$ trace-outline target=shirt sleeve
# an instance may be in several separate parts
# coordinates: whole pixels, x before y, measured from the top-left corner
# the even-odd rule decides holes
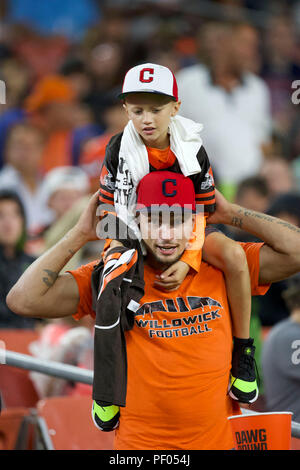
[[[206,212],[211,213],[215,211],[216,204],[215,195],[215,187],[214,178],[211,166],[209,160],[208,156],[203,146],[202,145],[197,155],[197,158],[201,167],[201,172],[190,177],[194,183],[196,202],[198,210]]]
[[[252,296],[259,295],[264,295],[269,289],[271,284],[259,285],[259,268],[260,270],[259,258],[260,250],[265,243],[249,243],[239,242],[245,252],[247,259],[250,277],[251,282]]]
[[[74,278],[77,284],[80,298],[76,313],[72,316],[75,320],[79,320],[86,315],[90,315],[95,318],[96,314],[92,307],[92,293],[91,278],[94,266],[98,264],[99,260],[90,263],[82,266],[75,270],[68,271]]]
[[[112,137],[112,138],[106,148],[105,154],[105,158],[101,169],[100,176],[99,201],[99,205],[101,206],[109,204],[112,208],[114,205],[114,200],[115,184],[117,175],[118,165],[118,154],[119,148],[115,140],[119,137],[119,135]]]

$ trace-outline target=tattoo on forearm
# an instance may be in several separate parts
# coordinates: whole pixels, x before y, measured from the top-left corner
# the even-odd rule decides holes
[[[276,221],[278,224],[290,229],[291,230],[297,233],[300,233],[300,228],[297,227],[287,222],[280,220],[281,221]]]
[[[271,223],[275,223],[276,224],[281,225],[297,233],[300,233],[300,228],[297,227],[291,224],[280,219],[274,218],[271,216],[264,214],[245,209],[240,209],[239,208],[238,213],[242,215],[242,217],[233,216],[232,221],[232,225],[237,226],[235,227],[242,228],[243,226],[243,217],[249,217],[249,216],[260,219],[265,220]]]
[[[42,279],[45,285],[46,283],[47,287],[52,287],[58,277],[59,273],[48,269],[43,269],[43,270],[47,275],[47,277],[43,277]],[[70,249],[68,249],[68,256],[66,256],[64,260],[64,264],[66,264],[76,252]]]
[[[46,287],[52,287],[55,282],[58,276],[58,273],[55,272],[47,269],[42,270],[48,275],[48,277],[44,277],[42,278],[43,282],[48,286]]]
[[[242,219],[237,217],[233,217],[232,221],[232,225],[233,225],[241,229],[242,229],[243,224]]]

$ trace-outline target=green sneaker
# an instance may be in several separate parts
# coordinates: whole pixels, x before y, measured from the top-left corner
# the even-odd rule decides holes
[[[93,401],[92,412],[92,417],[95,425],[102,431],[108,432],[116,429],[119,424],[120,411],[119,406],[113,405],[106,405],[102,402],[97,401]]]
[[[229,388],[229,394],[233,399],[243,403],[254,403],[258,397],[259,392],[256,377],[256,363],[254,358],[255,350],[255,346],[253,346],[253,338],[245,339],[234,338],[234,343],[231,374]]]

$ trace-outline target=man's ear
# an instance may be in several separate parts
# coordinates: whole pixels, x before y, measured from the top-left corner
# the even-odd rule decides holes
[[[195,225],[196,219],[196,214],[194,213],[192,213],[191,217],[190,215],[191,224],[194,228]]]

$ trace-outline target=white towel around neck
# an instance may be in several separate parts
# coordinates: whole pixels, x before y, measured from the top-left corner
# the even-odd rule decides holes
[[[188,176],[201,172],[201,167],[197,158],[197,154],[202,144],[200,133],[204,126],[181,116],[176,116],[171,119],[169,127],[170,139],[170,149],[175,155],[179,163],[182,172],[184,176]],[[131,119],[126,126],[123,133],[120,146],[120,155],[122,155],[126,162],[132,178],[133,185],[136,187],[142,178],[149,173],[149,162],[147,149],[140,136],[135,129]]]

